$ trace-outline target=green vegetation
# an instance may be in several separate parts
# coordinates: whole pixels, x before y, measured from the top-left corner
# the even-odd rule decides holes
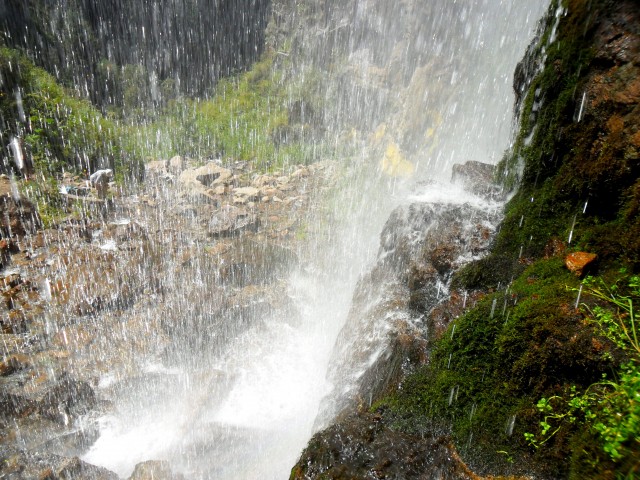
[[[120,68],[103,63],[99,74],[119,83],[131,108],[124,112],[100,112],[88,101],[80,98],[60,85],[52,75],[37,67],[19,51],[1,47],[0,53],[0,138],[5,146],[13,136],[22,138],[26,156],[33,161],[35,173],[29,180],[19,182],[19,188],[37,204],[45,224],[52,225],[68,213],[68,205],[61,199],[58,188],[65,172],[83,177],[99,168],[113,168],[118,182],[141,178],[144,161],[170,158],[177,154],[200,160],[220,158],[226,161],[251,161],[261,170],[274,170],[291,165],[312,162],[327,148],[321,140],[322,131],[318,117],[314,113],[317,106],[317,87],[311,74],[299,83],[283,77],[282,68],[274,67],[274,55],[267,54],[247,72],[220,81],[215,88],[214,95],[206,99],[179,98],[168,82],[162,83],[164,106],[152,110],[140,98],[147,85],[141,67],[127,66]],[[9,173],[11,162],[7,158],[4,162],[4,172]]]
[[[143,158],[166,158],[178,154],[201,158],[212,157],[256,162],[261,168],[277,168],[287,164],[308,163],[318,155],[318,148],[313,144],[314,118],[296,118],[295,106],[307,101],[291,93],[292,87],[273,66],[273,55],[266,55],[251,70],[243,74],[220,81],[215,89],[215,95],[209,99],[180,99],[169,102],[166,108],[143,125],[132,124],[127,127],[128,149]]]
[[[104,116],[87,101],[77,98],[57,83],[54,77],[38,67],[18,51],[0,47],[0,74],[3,81],[0,87],[0,113],[2,120],[0,127],[0,139],[7,145],[12,135],[20,136],[24,139],[26,152],[32,159],[36,170],[42,179],[58,175],[64,171],[80,171],[108,165],[126,175],[136,166],[127,161],[121,146],[119,128],[114,121]]]
[[[608,339],[627,358],[610,380],[605,372],[601,380],[590,385],[583,391],[573,384],[564,394],[540,399],[536,405],[543,417],[539,434],[525,432],[525,437],[532,446],[539,448],[569,424],[577,424],[592,431],[597,437],[603,450],[617,466],[620,478],[631,478],[640,471],[640,384],[640,344],[638,340],[637,312],[634,308],[640,299],[640,277],[632,276],[620,287],[621,280],[611,286],[607,286],[602,279],[589,277],[585,281],[586,293],[605,303],[591,307],[584,305],[589,321],[594,324],[599,334]]]

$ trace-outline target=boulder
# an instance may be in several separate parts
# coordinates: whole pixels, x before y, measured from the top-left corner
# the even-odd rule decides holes
[[[245,198],[248,200],[254,200],[258,198],[260,190],[254,187],[240,187],[233,189],[233,194],[240,197]]]
[[[565,257],[565,266],[578,277],[582,277],[585,273],[589,266],[593,264],[597,258],[596,254],[585,252],[573,252]]]
[[[212,237],[222,237],[235,235],[245,230],[254,230],[258,227],[259,221],[257,216],[253,214],[249,214],[246,210],[230,205],[226,205],[212,215],[208,223],[208,234]]]
[[[180,184],[185,187],[198,188],[208,187],[215,184],[219,184],[232,177],[232,172],[229,170],[220,166],[215,163],[210,163],[203,166],[195,168],[190,168],[183,171],[178,178]]]
[[[145,164],[145,173],[148,175],[157,175],[159,176],[167,173],[167,162],[163,160],[156,161],[152,161]]]
[[[174,174],[180,174],[186,167],[186,161],[184,157],[180,156],[174,156],[167,162],[167,167],[170,172]]]
[[[76,417],[87,413],[96,406],[96,396],[91,386],[85,382],[76,380],[64,374],[62,379],[44,394],[39,406],[39,410],[42,415],[49,419],[63,423],[68,423],[68,417]]]
[[[118,475],[106,469],[86,463],[76,457],[68,457],[38,452],[30,452],[12,448],[0,447],[0,478],[15,479],[78,480],[118,480]]]
[[[0,363],[0,376],[8,376],[18,371],[26,369],[31,364],[31,360],[29,356],[24,354],[17,353],[4,358]]]
[[[171,469],[169,463],[165,461],[159,461],[151,460],[149,461],[142,462],[136,465],[134,471],[128,480],[183,480],[184,476],[180,474],[174,474]]]
[[[0,195],[0,238],[7,238],[15,236],[20,236],[33,233],[43,226],[36,207],[27,198],[16,198],[10,194]]]
[[[85,382],[71,378],[67,373],[53,370],[45,372],[40,372],[30,369],[30,360],[15,355],[8,366],[12,371],[5,376],[0,377],[0,414],[22,417],[37,413],[43,417],[63,425],[67,424],[74,418],[87,413],[96,406],[96,397],[90,385]]]
[[[451,480],[467,480],[478,479],[461,460],[448,437],[432,435],[411,435],[397,431],[387,424],[383,415],[377,412],[351,415],[325,430],[314,435],[291,472],[290,479],[295,480],[326,478],[341,478],[355,480],[366,480],[376,478],[388,478],[408,480],[432,479]]]
[[[455,164],[452,169],[452,174],[451,183],[463,186],[464,189],[478,196],[495,199],[500,198],[501,194],[501,188],[494,183],[495,166],[477,161],[468,161],[463,164]]]

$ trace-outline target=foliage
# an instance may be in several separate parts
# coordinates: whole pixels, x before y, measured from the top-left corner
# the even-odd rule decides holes
[[[633,308],[640,298],[640,278],[632,275],[623,287],[617,282],[608,287],[601,278],[588,277],[584,282],[585,292],[603,302],[592,307],[583,304],[584,309],[600,334],[609,340],[629,358],[621,366],[612,380],[604,373],[600,381],[594,383],[582,391],[575,385],[571,385],[563,394],[540,398],[536,406],[543,417],[539,434],[525,432],[525,437],[532,446],[540,448],[570,423],[589,429],[596,433],[604,452],[617,464],[624,475],[640,472],[638,456],[640,452],[640,351],[637,333],[637,313]]]
[[[15,50],[0,48],[0,74],[3,80],[0,86],[0,109],[2,120],[0,127],[0,137],[6,145],[12,135],[23,137],[27,152],[41,178],[57,175],[64,171],[90,171],[100,167],[114,168],[119,174],[126,174],[135,166],[126,162],[120,141],[120,129],[115,122],[104,116],[87,101],[78,98],[58,84],[54,77],[34,65],[24,56]]]
[[[216,86],[213,97],[206,99],[178,99],[172,102],[158,115],[148,122],[141,125],[134,123],[128,127],[128,142],[127,149],[144,158],[166,158],[177,154],[191,156],[195,158],[222,158],[256,162],[264,168],[278,168],[283,165],[311,162],[321,152],[314,141],[317,127],[313,118],[305,119],[293,119],[291,113],[294,106],[302,100],[292,100],[289,94],[292,89],[273,66],[273,54],[268,54],[247,72],[238,76],[221,80]]]

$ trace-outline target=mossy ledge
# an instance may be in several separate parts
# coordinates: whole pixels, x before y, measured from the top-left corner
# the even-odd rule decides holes
[[[610,339],[589,313],[598,306],[616,313],[615,309],[586,292],[579,294],[583,279],[566,269],[565,256],[581,250],[597,254],[598,261],[587,272],[605,285],[618,285],[640,270],[640,185],[639,174],[640,130],[640,10],[638,1],[560,0],[553,1],[536,40],[515,73],[519,129],[512,149],[506,153],[497,171],[507,191],[514,192],[505,209],[505,216],[488,256],[463,268],[453,279],[453,290],[472,292],[479,301],[451,324],[439,338],[430,338],[430,362],[407,377],[397,390],[375,404],[367,415],[372,416],[371,432],[390,431],[420,439],[442,433],[450,435],[464,461],[481,475],[523,475],[539,478],[603,479],[632,478],[640,474],[640,444],[634,435],[621,442],[619,456],[609,455],[589,415],[567,417],[552,427],[561,427],[535,446],[525,434],[539,434],[544,417],[539,400],[552,397],[565,405],[603,379],[603,374],[614,378],[637,358]],[[313,447],[331,436],[322,432],[315,436],[292,473],[293,478],[338,478],[340,455],[332,457]],[[332,467],[319,477],[308,474],[319,464]],[[637,414],[638,398],[628,407]]]

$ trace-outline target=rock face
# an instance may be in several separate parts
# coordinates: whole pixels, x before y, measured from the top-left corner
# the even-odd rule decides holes
[[[184,480],[184,476],[173,473],[168,462],[158,461],[148,461],[137,464],[133,472],[129,479],[130,480]]]
[[[477,195],[489,198],[500,199],[503,189],[501,186],[495,184],[495,178],[496,170],[495,166],[475,161],[469,161],[463,164],[453,165],[451,183],[461,185],[467,190]]]
[[[617,474],[632,475],[638,471],[638,443],[624,442],[617,460],[608,455],[603,438],[594,433],[593,421],[553,424],[559,433],[533,449],[524,436],[534,431],[540,440],[540,422],[552,419],[536,405],[539,399],[553,397],[557,405],[568,405],[579,396],[568,392],[591,392],[604,375],[622,367],[629,357],[593,326],[589,311],[579,309],[579,301],[595,303],[584,291],[576,298],[581,282],[567,268],[583,276],[583,267],[597,255],[598,263],[591,263],[592,272],[603,279],[618,278],[620,265],[638,271],[639,180],[637,136],[640,12],[636,1],[580,1],[554,2],[542,25],[538,43],[533,44],[515,76],[521,126],[514,145],[499,168],[507,189],[519,187],[506,207],[505,216],[488,255],[463,270],[475,279],[457,284],[473,290],[467,299],[463,292],[452,292],[449,300],[441,303],[428,315],[438,324],[474,304],[433,346],[429,365],[410,376],[366,422],[366,437],[347,414],[328,429],[316,435],[293,472],[293,478],[341,478],[385,478],[377,469],[394,464],[383,448],[372,448],[385,426],[404,433],[433,431],[430,422],[445,423],[476,468],[493,472],[526,471],[537,478],[611,478]],[[419,291],[448,269],[454,255],[448,242],[430,251],[409,273],[406,283]],[[425,472],[402,474],[395,478],[433,478]],[[404,238],[390,233],[390,244],[401,246]],[[626,398],[624,408],[638,409],[632,395]],[[402,251],[389,251],[391,260],[402,258]],[[391,356],[384,363],[394,368],[399,362]],[[368,398],[362,398],[362,407],[368,407]],[[499,459],[508,450],[510,459]],[[411,466],[412,456],[402,460]]]
[[[482,254],[489,245],[499,214],[484,204],[480,207],[465,203],[439,201],[431,203],[416,203],[395,209],[382,231],[377,265],[359,281],[347,321],[337,340],[331,368],[328,376],[339,396],[328,396],[321,407],[320,422],[350,410],[358,403],[370,405],[391,389],[395,388],[408,370],[427,361],[427,333],[436,328],[442,330],[453,317],[435,316],[436,310],[448,302],[451,276],[457,268]],[[465,195],[461,189],[459,195]]]
[[[458,457],[447,437],[419,437],[393,431],[382,423],[379,415],[362,413],[357,415],[352,415],[313,437],[297,465],[292,471],[290,480],[303,480],[324,478],[331,479],[367,480],[388,478],[408,480],[414,479],[475,480],[479,478],[471,472]]]
[[[103,468],[88,464],[77,458],[67,458],[51,454],[29,453],[12,448],[0,447],[0,474],[3,478],[42,479],[87,480],[119,480],[117,475]]]

